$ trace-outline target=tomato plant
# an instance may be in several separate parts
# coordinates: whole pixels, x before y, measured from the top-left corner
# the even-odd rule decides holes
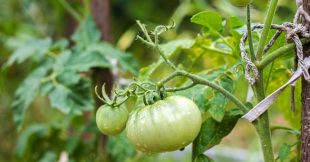
[[[98,128],[103,134],[110,135],[116,135],[122,132],[126,125],[126,124],[128,117],[128,112],[126,108],[114,107],[102,105],[97,111],[96,114],[96,121]]]
[[[223,137],[233,138],[247,136],[243,133],[251,131],[247,126],[252,125],[256,132],[260,144],[262,155],[254,157],[264,162],[285,161],[307,161],[307,135],[307,113],[302,113],[303,124],[300,132],[302,100],[306,101],[308,92],[306,86],[310,77],[308,70],[310,66],[307,46],[310,36],[306,22],[310,22],[307,8],[301,7],[307,0],[295,2],[286,0],[280,3],[276,0],[263,1],[237,0],[181,1],[172,14],[171,9],[173,1],[114,1],[112,21],[113,29],[108,26],[107,10],[99,0],[70,2],[64,0],[52,1],[46,9],[54,5],[60,17],[67,17],[69,13],[77,25],[70,38],[59,35],[45,36],[58,31],[50,29],[39,36],[34,36],[37,30],[30,32],[31,27],[25,25],[14,36],[0,35],[0,42],[4,38],[13,37],[4,44],[14,52],[3,66],[4,69],[22,63],[31,67],[22,70],[32,70],[17,89],[12,104],[12,119],[17,128],[19,137],[16,146],[16,158],[20,161],[54,161],[66,157],[73,161],[138,161],[158,153],[182,150],[186,153],[191,144],[191,160],[196,162],[218,160],[216,156],[209,155],[207,151],[217,145],[221,145]],[[29,109],[34,105],[43,102],[45,106],[55,108],[37,111]],[[35,4],[26,9],[32,12],[30,18],[40,14]],[[31,26],[42,23],[43,16],[39,16],[30,22]],[[167,15],[172,15],[172,21],[167,25],[154,25],[160,22],[168,22]],[[278,129],[285,134],[280,138],[291,140],[279,141]],[[250,144],[255,142],[247,142],[243,147],[247,150],[252,150]],[[97,85],[102,87],[100,94],[92,88]],[[132,18],[144,20],[145,24],[138,20],[134,26]],[[34,122],[36,114],[45,118]],[[280,108],[272,111],[267,111],[270,106]],[[51,25],[39,26],[42,31]],[[4,24],[0,26],[11,32],[14,28],[7,29]],[[0,87],[5,78],[0,76]],[[112,42],[111,35],[115,33],[116,38]],[[291,85],[291,91],[284,90]],[[303,91],[303,97],[296,96]],[[246,125],[240,130],[240,123]],[[231,137],[230,133],[236,134],[236,130],[238,134]],[[155,6],[159,7],[155,10],[151,10]],[[302,84],[298,78],[303,78]]]

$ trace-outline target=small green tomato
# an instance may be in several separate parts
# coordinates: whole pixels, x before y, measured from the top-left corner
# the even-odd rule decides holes
[[[96,122],[97,126],[99,129],[103,134],[112,136],[121,133],[124,129],[126,125],[126,123],[128,119],[129,114],[126,108],[120,107],[112,107],[108,105],[103,105],[97,110],[96,115]]]

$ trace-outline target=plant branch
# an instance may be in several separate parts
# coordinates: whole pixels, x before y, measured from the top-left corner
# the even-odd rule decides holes
[[[237,98],[231,93],[226,90],[222,87],[204,78],[194,74],[192,74],[186,71],[182,70],[178,70],[176,71],[158,83],[159,85],[163,85],[165,83],[178,76],[181,76],[186,77],[192,80],[193,84],[198,84],[205,85],[221,93],[230,100],[237,106],[241,109],[240,110],[244,112],[245,113],[247,113],[249,109]],[[189,85],[191,86],[187,86],[187,88],[190,88],[195,85]],[[180,90],[185,90],[186,87],[184,87]]]
[[[138,20],[136,21],[138,25],[142,31],[146,38],[148,42],[150,42],[151,44],[155,44],[154,43],[150,37],[146,28],[144,24],[143,24]]]
[[[182,91],[193,87],[197,85],[197,84],[193,82],[193,83],[190,84],[183,87],[173,88],[168,88],[164,89],[167,91],[165,92],[171,92]]]
[[[264,48],[267,41],[268,34],[270,29],[271,25],[276,9],[278,1],[279,0],[271,0],[269,9],[268,10],[267,16],[265,21],[263,30],[259,43],[256,58],[257,56],[257,60],[261,60],[263,53]]]
[[[274,162],[274,155],[272,145],[270,128],[269,124],[269,120],[268,111],[267,111],[261,115],[254,124],[255,126],[261,142],[261,147],[263,152],[264,160],[266,162]],[[260,76],[256,83],[254,84],[253,88],[255,92],[258,102],[263,100],[265,97],[263,73],[263,71],[261,68],[259,71],[259,76]]]
[[[165,55],[160,48],[158,44],[155,44],[155,48],[160,55],[163,59],[173,70],[177,70],[177,68]]]
[[[58,0],[61,5],[75,18],[78,22],[81,22],[83,19],[81,15],[65,0]]]
[[[234,57],[234,55],[232,55],[232,52],[222,50],[217,48],[206,46],[200,46],[201,48],[207,51],[218,53],[226,56],[230,56]]]
[[[287,54],[287,52],[292,50],[295,49],[296,45],[293,43],[292,43],[281,47],[267,55],[259,62],[257,63],[257,67],[258,69],[262,69],[264,68],[269,64],[273,62],[273,61],[279,57],[283,56],[283,55]],[[308,43],[309,42],[310,42],[309,40],[307,40],[303,39],[302,42],[304,44]]]
[[[251,15],[250,11],[251,11],[250,5],[247,5],[247,29],[248,37],[248,41],[250,52],[251,60],[253,61],[255,60],[255,56],[253,44],[252,37],[251,22]]]

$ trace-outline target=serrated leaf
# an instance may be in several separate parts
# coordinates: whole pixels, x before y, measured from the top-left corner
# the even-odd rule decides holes
[[[107,68],[112,66],[106,58],[101,54],[97,52],[89,52],[85,51],[87,52],[82,52],[71,55],[71,56],[65,67],[67,69],[74,69],[78,71],[87,71],[92,68],[98,67]]]
[[[87,51],[82,51],[76,52],[74,53],[68,50],[65,50],[57,57],[56,62],[54,66],[54,71],[59,71],[66,70],[82,72],[90,70],[91,68],[100,67],[104,68],[111,67],[111,65],[108,61],[105,56],[97,52]]]
[[[225,113],[225,115],[222,121],[223,122],[218,122],[212,118],[207,119],[202,125],[199,135],[196,138],[193,143],[193,154],[195,158],[204,152],[215,145],[219,144],[223,138],[229,134],[235,126],[235,125],[240,117],[241,117],[242,113],[241,111],[237,109],[233,109]]]
[[[99,43],[88,46],[87,51],[91,52],[95,52],[99,53],[108,59],[111,58],[115,58],[122,69],[130,72],[133,74],[137,75],[138,73],[138,64],[137,62],[132,55],[132,54],[125,52],[119,50],[108,43],[104,42]]]
[[[46,38],[44,39],[39,39],[31,40],[26,42],[15,50],[9,59],[4,66],[5,67],[7,67],[13,65],[14,63],[18,63],[19,64],[23,62],[29,58],[35,55],[37,55],[37,57],[42,57],[48,50],[52,43],[52,41],[50,38]]]
[[[91,84],[90,80],[84,78],[78,73],[70,71],[65,71],[63,72],[57,76],[56,81],[50,82],[50,84],[53,84],[53,89],[49,92],[48,96],[52,107],[54,107],[66,114],[80,114],[84,111],[89,111],[93,109],[93,106],[94,102],[91,93],[90,88],[91,90]]]
[[[52,43],[51,49],[54,50],[59,49],[60,50],[64,50],[68,47],[69,43],[67,39],[61,38],[63,39],[61,39],[57,41],[53,44]]]
[[[28,76],[19,86],[15,93],[14,99],[12,104],[13,118],[14,122],[17,126],[19,129],[24,118],[25,112],[36,96],[39,89],[41,83],[41,79],[45,76],[50,68],[50,67],[51,66],[43,64],[45,65],[40,66],[28,75]]]
[[[101,36],[99,30],[98,30],[94,21],[92,17],[87,17],[79,26],[72,36],[72,40],[74,41],[76,45],[81,47],[85,47],[91,44],[93,44],[99,42]]]
[[[191,22],[194,23],[204,26],[217,31],[221,31],[222,29],[222,19],[221,15],[216,12],[208,11],[205,11],[198,13],[194,15],[191,19]]]
[[[278,155],[281,162],[284,162],[282,161],[286,160],[290,153],[291,147],[292,146],[288,146],[290,145],[283,143],[285,144],[282,144],[279,150],[279,154]]]

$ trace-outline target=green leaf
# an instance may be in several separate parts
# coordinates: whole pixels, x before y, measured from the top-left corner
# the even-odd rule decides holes
[[[94,103],[91,92],[91,84],[90,80],[84,78],[78,73],[71,71],[63,71],[63,72],[59,74],[53,82],[50,82],[53,86],[48,95],[51,105],[66,114],[75,114],[79,115],[80,114],[84,111],[89,111],[93,109],[93,105]]]
[[[225,96],[224,96],[220,93],[204,85],[198,85],[194,87],[180,92],[177,92],[177,94],[187,96],[185,97],[192,98],[202,112],[204,112],[208,111],[212,118],[214,118],[216,121],[221,122],[225,114],[225,109],[227,105],[228,101]],[[227,69],[224,67],[221,68],[212,70],[204,74],[199,75],[208,80],[216,83],[221,86],[228,91],[232,93],[235,89],[235,85],[234,80],[238,77],[236,73],[235,72],[236,76],[235,76],[229,71],[233,69]],[[187,81],[185,84],[189,84]]]
[[[219,122],[221,122],[225,114],[225,107],[227,102],[225,96],[224,96],[218,92],[217,93],[216,91],[214,96],[208,104],[208,111],[213,119],[214,119]]]
[[[72,40],[74,41],[77,46],[82,47],[86,47],[91,44],[99,42],[101,36],[99,30],[98,30],[94,21],[92,17],[87,17],[79,26],[78,28],[72,36]]]
[[[41,79],[45,76],[50,68],[50,66],[45,64],[41,66],[40,66],[36,69],[30,74],[28,76],[19,86],[15,93],[14,99],[12,105],[13,117],[14,121],[19,129],[24,118],[26,110],[35,98],[39,89],[41,83]]]
[[[232,29],[241,27],[245,24],[244,23],[240,18],[233,16],[232,16],[228,18],[227,21],[227,25],[229,29]]]
[[[221,122],[225,114],[225,108],[228,102],[225,96],[220,93],[216,91],[214,91],[214,93],[213,97],[208,104],[208,112],[210,113],[211,117],[215,119],[216,121]],[[229,72],[227,72],[223,74],[219,76],[220,77],[216,79],[220,81],[218,81],[220,86],[221,86],[229,92],[232,93],[234,89],[234,82],[232,78],[229,74]]]
[[[201,112],[205,112],[207,107],[207,105],[209,101],[207,94],[207,87],[203,85],[198,85],[196,86],[191,88],[183,91],[176,92],[176,94],[180,95],[185,96],[192,99],[196,104],[200,110]]]
[[[55,152],[51,151],[49,151],[45,153],[44,156],[37,162],[53,162],[57,161],[57,157],[58,158]]]
[[[35,55],[38,57],[42,57],[48,50],[50,47],[52,43],[52,41],[50,38],[46,38],[44,39],[39,39],[31,40],[26,42],[16,49],[15,49],[13,53],[9,59],[4,66],[5,67],[7,67],[13,65],[14,63],[18,63],[19,64],[23,62],[29,58]]]
[[[112,58],[116,59],[118,63],[122,69],[130,72],[133,74],[137,75],[138,73],[138,64],[137,62],[132,55],[132,54],[125,52],[119,50],[108,43],[104,42],[99,43],[88,46],[87,51],[92,52],[99,53],[108,59]]]
[[[104,68],[113,66],[108,62],[108,61],[105,56],[95,51],[87,51],[83,50],[76,52],[72,52],[68,50],[65,50],[57,57],[56,62],[54,66],[54,71],[61,71],[65,70],[82,72],[90,70],[91,68],[100,67]]]
[[[192,48],[191,47],[194,45],[195,41],[190,39],[180,39],[182,40],[177,40],[171,41],[165,44],[161,45],[160,44],[160,48],[165,55],[171,55],[173,53],[180,52],[180,50]]]
[[[281,162],[285,160],[286,160],[290,153],[291,148],[292,147],[285,143],[283,144],[282,145],[279,150],[279,155],[278,156],[281,161]]]
[[[49,127],[45,126],[47,125],[42,125],[36,124],[30,126],[25,130],[24,130],[19,138],[18,137],[16,148],[16,152],[19,157],[23,157],[28,149],[33,146],[30,144],[32,143],[31,140],[32,140],[37,136],[44,136],[49,133]]]
[[[136,154],[137,153],[134,147],[131,145],[126,137],[125,133],[122,133],[122,134],[112,137],[109,138],[107,144],[107,152],[111,155],[114,162],[122,162],[126,161],[126,159],[134,157]]]
[[[221,15],[216,12],[208,11],[205,11],[198,13],[191,18],[191,22],[207,27],[213,30],[220,31],[222,30],[222,19]]]
[[[241,117],[242,113],[239,109],[234,109],[227,112],[226,113],[222,121],[223,122],[218,122],[212,118],[207,119],[202,125],[199,135],[196,138],[193,143],[193,153],[194,157],[196,157],[203,153],[206,150],[220,143],[222,139],[223,138],[229,134],[235,126],[235,125],[240,117]]]
[[[72,54],[68,60],[67,64],[65,66],[66,69],[68,69],[80,71],[87,71],[91,69],[96,67],[107,68],[112,66],[106,58],[106,57],[101,54],[97,52],[93,52],[85,51],[86,52],[81,52],[73,54]]]

